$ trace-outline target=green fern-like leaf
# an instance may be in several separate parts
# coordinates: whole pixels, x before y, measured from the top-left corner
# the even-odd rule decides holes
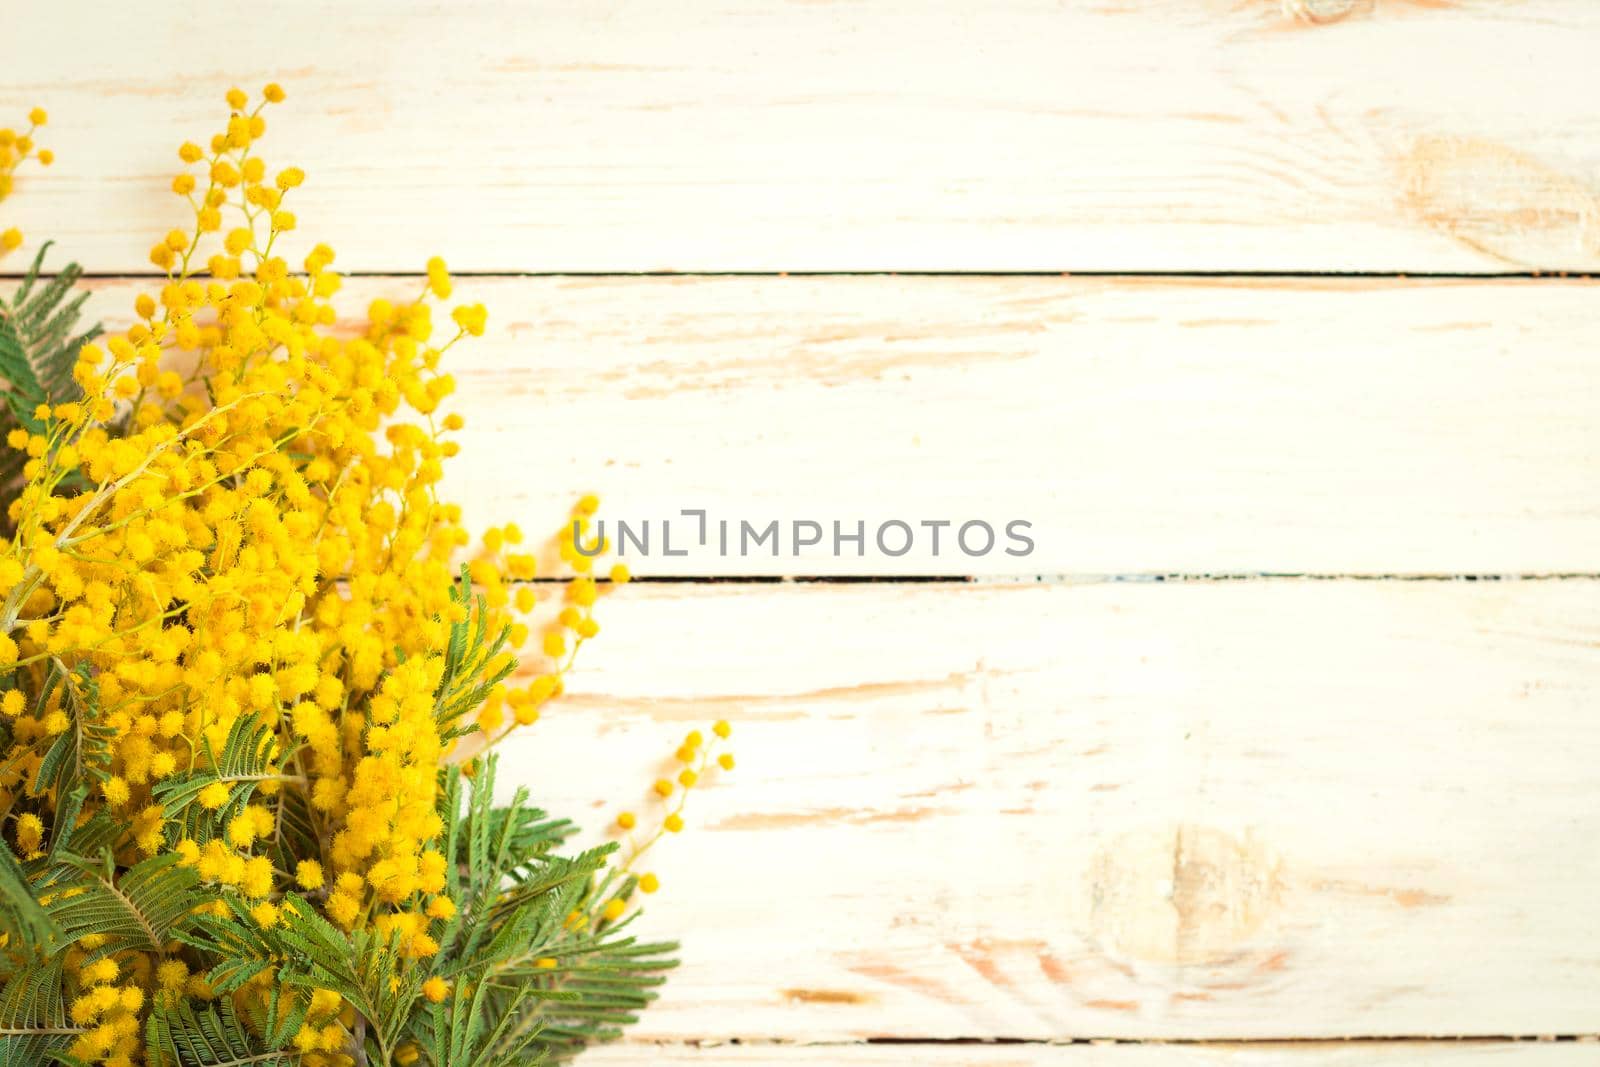
[[[527,1034],[532,1040],[528,1047],[551,1061],[566,1061],[590,1045],[615,1040],[656,997],[666,971],[678,965],[671,955],[678,946],[670,943],[642,943],[623,933],[629,920],[615,926],[573,930],[566,919],[575,911],[589,913],[594,885],[586,880],[565,882],[519,909],[532,913],[532,924],[518,923],[515,944],[520,947],[492,967],[496,982],[512,988],[525,988],[530,992],[523,1005],[504,1009],[515,1017],[498,1052],[509,1057],[512,1043]],[[493,1061],[506,1067],[520,1061],[509,1058]],[[540,959],[556,961],[554,968],[540,965]]]
[[[105,936],[107,942],[91,954],[91,958],[124,950],[161,950],[181,924],[191,920],[193,909],[204,900],[197,888],[198,876],[193,868],[180,866],[181,857],[175,853],[166,853],[145,860],[118,873],[108,854],[97,860],[65,853],[55,860],[40,861],[44,866],[32,879],[44,907],[67,941],[76,941],[90,934]]]
[[[473,727],[461,725],[464,717],[482,705],[492,689],[515,670],[515,661],[505,653],[509,642],[509,625],[492,635],[488,630],[488,609],[483,595],[473,594],[469,570],[464,567],[460,579],[451,592],[451,601],[463,610],[463,619],[452,624],[446,650],[444,671],[436,696],[436,714],[443,740],[450,740],[472,732]]]
[[[278,939],[251,919],[246,903],[237,895],[227,894],[220,898],[230,912],[225,916],[198,914],[186,927],[176,932],[176,939],[200,952],[202,958],[218,961],[206,975],[206,981],[218,995],[231,994],[247,982],[272,967],[274,954],[283,951]]]
[[[101,813],[80,826],[76,820],[92,788],[98,786],[109,775],[110,745],[116,733],[101,720],[97,683],[86,665],[71,671],[61,660],[52,658],[36,701],[35,716],[42,718],[50,698],[59,690],[59,709],[67,716],[68,728],[56,736],[44,753],[30,789],[35,795],[52,793],[56,799],[49,851],[52,859],[70,844],[81,855],[96,854],[112,844],[123,828]]]
[[[520,1034],[511,1033],[523,1004],[533,994],[531,989],[522,987],[506,992],[488,983],[479,983],[469,994],[455,997],[448,1003],[431,1005],[423,1021],[421,1046],[427,1050],[433,1064],[451,1067],[506,1067],[510,1065],[541,1064],[545,1061],[536,1048],[537,1029]],[[492,1014],[497,1021],[492,1027],[484,1023]],[[496,1001],[506,1001],[497,1007]]]
[[[8,974],[0,994],[0,1067],[39,1067],[64,1053],[84,1030],[70,1023],[63,991],[62,959],[58,957],[28,965]]]
[[[11,943],[39,949],[48,949],[59,941],[60,932],[46,910],[40,905],[22,867],[8,846],[0,841],[0,928],[9,936]]]
[[[58,659],[53,658],[37,703],[41,709],[57,688],[61,690],[60,706],[70,719],[70,727],[56,738],[42,759],[32,791],[39,794],[48,788],[66,792],[88,776],[100,781],[109,773],[110,745],[116,735],[114,730],[99,721],[98,688],[87,664],[71,671]]]
[[[181,822],[186,836],[202,843],[217,835],[223,826],[246,807],[260,783],[277,776],[278,754],[274,730],[252,715],[241,715],[233,724],[219,754],[211,751],[207,744],[208,759],[203,767],[188,773],[167,778],[152,788],[154,799],[162,805],[166,819]],[[217,811],[208,811],[197,803],[200,793],[218,781],[229,788],[230,800]]]
[[[626,934],[627,921],[611,924],[597,918],[601,905],[613,895],[632,893],[633,881],[603,873],[615,844],[592,849],[569,858],[556,855],[552,849],[571,833],[570,823],[548,818],[526,804],[526,791],[518,790],[507,808],[493,805],[496,759],[485,759],[467,792],[462,775],[453,768],[445,772],[440,812],[448,829],[442,847],[458,861],[447,870],[448,890],[462,910],[442,931],[434,972],[462,991],[451,1002],[420,1012],[410,1033],[434,1067],[515,1067],[526,1063],[566,1060],[591,1044],[613,1039],[654,999],[664,971],[674,966],[675,945],[641,943]],[[592,918],[573,923],[574,914]]]
[[[164,996],[153,1006],[145,1025],[146,1057],[150,1067],[289,1067],[302,1061],[303,1053],[287,1047],[288,1039],[281,1024],[264,1031],[259,1019],[253,1028],[237,1012],[231,1000],[224,998],[200,1009],[187,999]],[[279,1002],[275,993],[264,1016],[270,1019]],[[305,1015],[302,1009],[295,1021],[296,1028]]]
[[[368,928],[345,933],[328,921],[305,899],[290,893],[283,901],[283,925],[271,932],[285,961],[276,974],[280,983],[306,989],[325,988],[338,992],[372,1026],[367,1035],[369,1057],[385,1063],[401,1041],[419,998],[425,972],[406,959],[400,948],[400,934],[388,938]]]
[[[50,245],[48,241],[40,251],[18,289],[9,300],[0,300],[0,382],[5,387],[4,404],[0,406],[0,438],[19,425],[32,433],[43,430],[33,411],[40,405],[77,401],[82,395],[72,373],[80,347],[102,334],[98,324],[76,333],[88,291],[73,292],[82,272],[78,264],[70,263],[53,278],[40,285],[43,262]],[[0,480],[9,485],[17,479],[26,458],[23,453],[7,448],[0,455]]]

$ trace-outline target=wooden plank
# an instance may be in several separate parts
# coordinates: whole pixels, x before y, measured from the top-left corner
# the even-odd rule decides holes
[[[1407,1067],[1450,1067],[1488,1063],[1500,1067],[1563,1067],[1594,1064],[1600,1052],[1594,1045],[1576,1042],[1414,1042],[1310,1043],[1236,1045],[1090,1044],[1054,1045],[1035,1044],[919,1045],[814,1045],[696,1046],[626,1043],[601,1047],[584,1054],[584,1067],[621,1067],[633,1064],[775,1065],[782,1067],[822,1064],[947,1067],[1284,1067],[1354,1067],[1371,1064],[1403,1064]]]
[[[555,531],[579,491],[601,492],[609,519],[654,527],[650,556],[629,556],[639,574],[1120,574],[1153,572],[1526,573],[1600,571],[1600,376],[1592,283],[854,277],[850,278],[468,279],[457,294],[491,307],[491,334],[450,353],[469,425],[449,485],[477,524],[515,519],[531,531]],[[934,556],[929,520],[986,521],[997,531],[992,551],[969,557],[947,527]],[[412,280],[355,279],[340,299],[353,310],[379,295],[410,298]],[[890,519],[911,523],[912,551],[886,556],[872,534]],[[135,285],[108,282],[93,308],[111,319],[127,316]],[[1003,529],[1014,518],[1032,522],[1033,553],[1011,557]],[[823,543],[794,555],[792,522],[819,521]],[[740,544],[741,521],[758,534],[780,519],[784,541]],[[847,534],[865,522],[867,546],[833,545],[833,521]],[[706,545],[690,544],[700,527],[683,509],[706,509],[711,527]],[[674,556],[663,555],[661,523],[676,518]],[[715,531],[720,519],[732,523],[726,554]],[[904,532],[888,529],[884,547],[902,549]]]
[[[292,198],[304,227],[362,270],[414,269],[436,251],[460,268],[510,271],[779,270],[1300,270],[1419,271],[1592,270],[1600,260],[1600,112],[1592,106],[1600,9],[1589,0],[1435,3],[1394,0],[1161,0],[1133,5],[1003,0],[961,8],[916,2],[803,4],[772,0],[709,0],[685,6],[626,0],[610,3],[341,4],[336,17],[318,1],[184,0],[152,8],[71,0],[8,11],[7,36],[29,44],[8,58],[0,115],[47,105],[58,169],[7,207],[35,237],[53,236],[95,271],[146,270],[149,243],[183,217],[167,190],[177,145],[216,128],[226,86],[282,80],[292,100],[274,116],[268,158],[307,167],[312,182]],[[217,61],[153,62],[191,54],[198,33],[295,45]]]
[[[626,806],[653,818],[647,791],[685,730],[730,717],[739,769],[691,799],[687,829],[650,858],[663,887],[648,903],[647,932],[683,938],[683,965],[635,1033],[637,1039],[841,1041],[868,1038],[1247,1038],[1592,1033],[1600,987],[1600,852],[1600,720],[1600,581],[1498,582],[1286,582],[1073,585],[634,585],[601,606],[602,638],[586,651],[565,703],[503,749],[507,768],[544,805],[594,827]]]

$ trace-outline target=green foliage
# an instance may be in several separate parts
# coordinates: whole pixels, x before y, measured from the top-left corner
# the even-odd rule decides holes
[[[492,1006],[492,984],[481,983],[473,987],[471,994],[457,996],[447,1003],[430,1005],[422,1029],[423,1045],[433,1063],[464,1067],[485,1067],[518,1062],[541,1062],[542,1058],[535,1045],[538,1035],[536,1030],[513,1031],[516,1021],[533,994],[528,986],[517,987],[511,995],[510,1003],[502,1006],[492,1027],[482,1024]]]
[[[45,753],[35,777],[32,789],[37,794],[53,789],[74,814],[80,809],[89,789],[103,781],[109,774],[110,759],[109,746],[114,732],[100,721],[97,687],[86,666],[70,672],[59,660],[52,658],[37,703],[42,708],[57,689],[61,691],[60,709],[69,717],[68,729],[57,736]],[[51,852],[57,853],[66,839],[61,829],[74,826],[75,819],[57,819]]]
[[[222,898],[229,911],[228,916],[198,915],[175,935],[179,941],[197,950],[200,958],[217,961],[205,974],[206,980],[218,994],[230,994],[272,967],[276,940],[250,919],[246,905],[237,895],[229,895]]]
[[[481,765],[465,801],[467,814],[447,834],[447,855],[456,855],[449,891],[461,904],[461,914],[444,929],[437,972],[457,986],[472,989],[472,1009],[463,1013],[458,1006],[432,1008],[413,1033],[437,1067],[511,1067],[515,1064],[565,1060],[589,1044],[614,1039],[656,996],[675,944],[639,942],[623,932],[631,920],[611,924],[598,917],[607,899],[633,892],[633,881],[600,874],[615,846],[610,845],[564,859],[552,851],[571,833],[571,826],[528,806],[525,790],[517,790],[508,808],[493,807],[495,761]],[[444,803],[458,805],[463,789],[459,770],[445,771]]]
[[[35,866],[31,879],[35,893],[46,902],[45,909],[68,942],[95,934],[106,942],[89,954],[91,959],[125,950],[160,951],[179,926],[187,922],[193,909],[202,901],[195,870],[178,865],[181,856],[173,852],[154,856],[119,872],[109,851],[96,860],[68,853],[55,860],[47,858]]]
[[[94,934],[84,963],[128,952],[174,954],[199,970],[218,997],[207,1005],[165,991],[155,994],[144,1022],[150,1067],[220,1067],[244,1063],[289,1066],[302,1058],[295,1043],[314,989],[336,990],[360,1019],[352,1038],[371,1064],[392,1064],[398,1048],[415,1046],[422,1067],[512,1067],[565,1060],[591,1043],[612,1039],[653,1000],[675,945],[640,943],[600,914],[606,899],[633,891],[632,880],[604,873],[612,845],[565,857],[556,852],[574,828],[531,807],[521,789],[505,807],[493,804],[495,761],[489,758],[470,782],[456,767],[441,771],[441,809],[446,819],[447,891],[461,909],[451,920],[434,923],[441,950],[428,958],[408,958],[399,937],[385,938],[369,925],[347,932],[324,918],[315,901],[293,892],[280,895],[281,922],[265,928],[251,915],[251,902],[234,889],[202,886],[195,870],[169,852],[120,868],[109,845],[96,857],[68,849],[106,839],[106,827],[91,820],[74,832],[61,852],[20,863],[0,849],[0,905],[19,940],[0,965],[0,1066],[73,1062],[66,1052],[87,1027],[73,1026],[65,1007],[71,982],[61,971],[66,947]],[[438,1004],[423,995],[424,982],[436,977],[449,983],[450,995]],[[236,730],[228,747],[254,753],[259,731]],[[224,814],[192,805],[194,818],[218,821]],[[208,900],[221,900],[225,915],[197,907]]]
[[[73,1026],[65,1010],[71,982],[61,971],[66,947],[94,935],[84,963],[133,951],[178,956],[202,974],[218,998],[206,1005],[165,991],[153,997],[143,1026],[150,1067],[217,1067],[245,1063],[288,1066],[303,1058],[293,1039],[305,1021],[312,989],[336,990],[360,1020],[350,1038],[372,1064],[392,1064],[398,1048],[415,1046],[421,1067],[508,1067],[564,1061],[590,1044],[615,1038],[653,1000],[675,945],[640,943],[600,914],[607,899],[633,893],[633,880],[605,872],[612,845],[564,857],[557,852],[574,827],[531,806],[523,789],[505,806],[493,804],[496,763],[491,757],[470,781],[455,767],[441,771],[440,809],[447,829],[439,846],[448,858],[446,891],[460,909],[452,919],[433,924],[440,950],[429,958],[408,958],[399,937],[385,938],[369,925],[347,932],[324,918],[315,900],[292,892],[279,895],[281,922],[265,928],[251,915],[252,903],[232,888],[202,886],[196,870],[168,852],[122,867],[114,856],[128,847],[127,827],[100,815],[77,826],[57,849],[22,863],[0,848],[0,919],[16,940],[0,959],[0,1065],[76,1064],[66,1053],[87,1027]],[[230,734],[212,769],[172,780],[165,795],[195,832],[218,836],[235,804],[210,812],[194,800],[214,780],[239,788],[267,771],[269,733],[246,717]],[[47,778],[57,786],[71,786],[89,760],[68,751]],[[422,995],[431,977],[448,982],[450,994],[439,1004]],[[82,715],[92,719],[93,686],[84,686]],[[224,914],[197,907],[220,899]]]
[[[187,835],[200,843],[221,835],[229,820],[243,811],[262,782],[279,776],[275,768],[279,758],[274,731],[252,713],[235,719],[220,753],[214,751],[208,741],[203,742],[206,757],[189,773],[174,775],[158,783],[151,791],[167,819],[182,821]],[[229,788],[229,801],[216,811],[207,810],[198,803],[201,793],[216,782]]]
[[[367,929],[347,933],[326,920],[308,899],[291,893],[283,898],[283,924],[260,929],[238,897],[228,896],[229,916],[198,915],[177,937],[204,959],[216,961],[205,977],[219,994],[237,991],[278,961],[274,978],[280,988],[336,990],[368,1024],[362,1037],[369,1062],[384,1063],[403,1044],[417,1045],[424,1067],[505,1067],[564,1060],[591,1043],[612,1039],[653,1000],[675,945],[640,943],[598,916],[609,890],[633,886],[600,875],[612,845],[565,858],[553,854],[573,828],[529,806],[520,789],[507,807],[493,805],[495,761],[486,761],[469,787],[456,767],[443,772],[441,809],[450,816],[443,848],[458,861],[448,868],[447,892],[462,908],[439,932],[440,952],[425,961],[407,961],[394,943]],[[453,995],[437,1005],[421,996],[423,983],[434,976],[449,981]],[[179,1019],[164,1025],[192,1025]]]
[[[44,961],[31,961],[7,974],[4,986],[0,991],[0,1067],[38,1067],[68,1049],[79,1030],[70,1025],[63,990],[62,958],[58,956]]]
[[[463,619],[452,624],[446,649],[444,671],[436,698],[436,712],[442,739],[447,740],[471,733],[474,727],[461,725],[462,719],[483,704],[492,689],[510,675],[517,664],[507,652],[510,631],[508,626],[493,635],[488,632],[489,613],[484,597],[473,593],[469,570],[464,566],[459,581],[451,592],[451,601],[463,614]]]
[[[0,932],[4,932],[12,943],[47,944],[59,937],[59,931],[46,910],[40,905],[33,892],[26,873],[9,847],[0,842]]]
[[[304,1007],[280,1014],[282,991],[274,989],[267,1007],[246,1022],[227,998],[201,1009],[188,1000],[163,996],[150,1012],[145,1029],[146,1051],[149,1067],[238,1067],[247,1063],[259,1067],[288,1067],[301,1061],[301,1053],[289,1047],[293,1035],[305,1018]]]
[[[5,386],[4,404],[0,406],[0,439],[19,426],[34,434],[43,430],[33,413],[39,405],[77,401],[83,395],[72,375],[79,349],[102,333],[98,325],[76,333],[82,308],[90,293],[74,290],[82,269],[73,262],[41,285],[42,264],[50,246],[48,242],[41,249],[16,292],[8,300],[0,298],[0,378]],[[22,452],[7,448],[0,452],[0,482],[9,485],[17,480],[26,457]]]

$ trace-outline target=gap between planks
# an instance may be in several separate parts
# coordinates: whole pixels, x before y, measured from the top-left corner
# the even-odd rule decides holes
[[[602,1048],[691,1049],[701,1051],[747,1049],[802,1050],[888,1048],[1030,1047],[1071,1049],[1076,1047],[1117,1048],[1238,1049],[1286,1047],[1311,1049],[1369,1046],[1480,1048],[1507,1045],[1535,1047],[1566,1044],[1600,1045],[1600,1031],[1589,1033],[1529,1035],[1419,1036],[1354,1035],[1336,1039],[1279,1037],[1275,1038],[1189,1039],[1180,1038],[1140,1039],[1083,1037],[1071,1039],[1039,1039],[1001,1036],[939,1037],[871,1037],[859,1040],[809,1042],[774,1039],[630,1041],[626,1039]]]
[[[1262,581],[1347,582],[1492,582],[1577,581],[1600,579],[1600,572],[1468,573],[1429,572],[1393,573],[1335,573],[1247,572],[1197,573],[1155,571],[1111,574],[1081,573],[1048,573],[1016,575],[865,574],[853,575],[808,574],[770,575],[759,574],[634,576],[633,583],[686,584],[859,584],[1046,585],[1167,584],[1228,583]],[[566,584],[568,577],[539,577],[526,584]]]
[[[1031,270],[661,270],[617,270],[595,271],[554,269],[538,271],[494,270],[451,270],[453,278],[488,280],[513,279],[660,279],[905,278],[955,279],[966,278],[1041,278],[1215,280],[1247,279],[1268,280],[1481,281],[1529,280],[1548,281],[1591,281],[1592,273],[1544,270],[1516,270],[1487,273],[1438,271],[1188,270],[1166,270],[1156,269],[1092,270],[1062,268]],[[89,281],[165,282],[169,276],[157,272],[83,271],[79,277]],[[405,269],[340,271],[345,279],[423,279],[427,273]],[[19,280],[27,273],[25,268],[11,266],[0,270],[0,280]],[[40,278],[54,278],[56,271],[42,271]],[[303,272],[291,272],[291,276],[304,277]]]
[[[587,1051],[582,1062],[596,1065],[642,1063],[800,1064],[805,1063],[918,1064],[954,1067],[1087,1067],[1093,1065],[1252,1064],[1352,1065],[1376,1062],[1479,1063],[1491,1058],[1498,1062],[1546,1065],[1592,1063],[1595,1038],[1590,1037],[1455,1039],[1445,1038],[1320,1040],[1256,1042],[1166,1041],[1079,1041],[1043,1042],[1000,1039],[904,1040],[806,1044],[782,1042],[686,1043],[637,1043],[625,1041]]]

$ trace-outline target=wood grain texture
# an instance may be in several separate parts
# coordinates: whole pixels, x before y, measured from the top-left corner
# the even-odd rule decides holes
[[[1497,1067],[1572,1067],[1594,1064],[1600,1052],[1594,1045],[1576,1043],[1488,1042],[1310,1043],[1270,1045],[1161,1045],[1157,1044],[989,1045],[944,1046],[934,1045],[717,1046],[701,1048],[683,1046],[627,1043],[596,1049],[584,1055],[583,1067],[625,1067],[636,1064],[702,1064],[711,1067],[807,1067],[836,1064],[870,1067],[1169,1067],[1362,1067],[1373,1064],[1413,1067],[1473,1067],[1486,1063]]]
[[[1592,270],[1600,260],[1600,114],[1592,105],[1600,9],[1589,0],[1199,0],[1096,4],[1017,0],[972,4],[712,0],[434,4],[184,1],[160,9],[69,0],[7,12],[7,37],[16,41],[0,91],[0,114],[50,107],[57,170],[7,207],[34,237],[53,236],[94,271],[143,270],[152,238],[183,219],[167,188],[177,145],[216,128],[227,84],[282,80],[292,98],[274,117],[268,157],[308,167],[312,182],[292,199],[304,226],[331,241],[351,268],[397,271],[439,251],[459,269],[516,271],[1159,270],[1431,271]],[[259,42],[211,61],[194,52],[205,39]]]
[[[1352,1067],[1364,1063],[1564,1067],[1600,1061],[1596,1045],[1493,1040],[1600,1028],[1600,721],[1600,581],[1124,582],[1094,576],[1170,574],[1590,574],[1600,572],[1600,440],[1592,284],[1584,282],[983,277],[464,278],[458,295],[491,306],[491,336],[452,353],[469,424],[451,482],[473,520],[553,530],[578,491],[602,492],[608,516],[657,521],[693,507],[730,520],[1029,519],[1036,553],[884,557],[659,555],[632,562],[643,575],[980,575],[986,584],[638,585],[607,599],[566,699],[507,747],[503,783],[595,828],[645,797],[683,731],[728,716],[741,768],[693,799],[689,831],[662,844],[648,930],[685,939],[684,965],[626,1044],[590,1054],[587,1064],[925,1064],[931,1067]],[[324,238],[352,271],[405,273],[436,252],[474,272],[1138,271],[1585,272],[1600,264],[1600,113],[1592,105],[1600,7],[1588,0],[1170,0],[1124,3],[733,0],[467,3],[178,1],[155,11],[69,0],[6,13],[0,120],[46,105],[55,169],[24,174],[2,217],[99,273],[146,273],[149,242],[185,216],[167,190],[178,144],[216,127],[226,85],[282,80],[292,99],[272,115],[267,158],[308,168],[291,255]],[[1203,1044],[854,1044],[868,1038],[1195,1041]],[[348,306],[415,291],[414,278],[352,280]],[[93,305],[114,323],[142,283],[108,280]],[[193,58],[206,42],[233,42],[227,62]]]
[[[457,295],[491,306],[491,335],[450,352],[469,425],[449,482],[475,524],[517,519],[528,531],[555,531],[579,491],[601,492],[610,520],[653,521],[652,555],[628,557],[639,574],[1117,574],[1158,572],[1525,573],[1600,572],[1600,424],[1594,417],[1600,366],[1594,355],[1595,285],[1577,282],[1164,281],[1014,278],[562,279],[465,279]],[[945,529],[937,557],[921,520],[987,520],[998,529],[1015,517],[1033,522],[1033,554],[967,556]],[[913,523],[914,548],[904,556],[833,554],[831,521],[875,529],[891,518]],[[789,536],[774,559],[768,542],[739,555],[738,524],[776,521],[820,520],[825,544],[795,557]],[[411,279],[355,279],[341,298],[354,311],[376,296],[411,297]],[[699,525],[683,508],[732,522],[731,550],[688,544]],[[128,315],[135,284],[107,282],[91,309],[113,321]],[[676,521],[677,558],[663,555],[660,522]]]
[[[648,930],[685,940],[684,964],[634,1032],[637,1040],[859,1040],[865,1038],[1236,1038],[1591,1033],[1600,978],[1599,780],[1600,582],[1261,582],[1160,585],[663,585],[631,587],[601,606],[602,638],[586,651],[565,703],[503,749],[507,772],[553,810],[602,826],[624,805],[652,818],[646,791],[685,730],[730,717],[739,769],[691,799],[686,829],[651,858],[664,886],[648,903]]]

